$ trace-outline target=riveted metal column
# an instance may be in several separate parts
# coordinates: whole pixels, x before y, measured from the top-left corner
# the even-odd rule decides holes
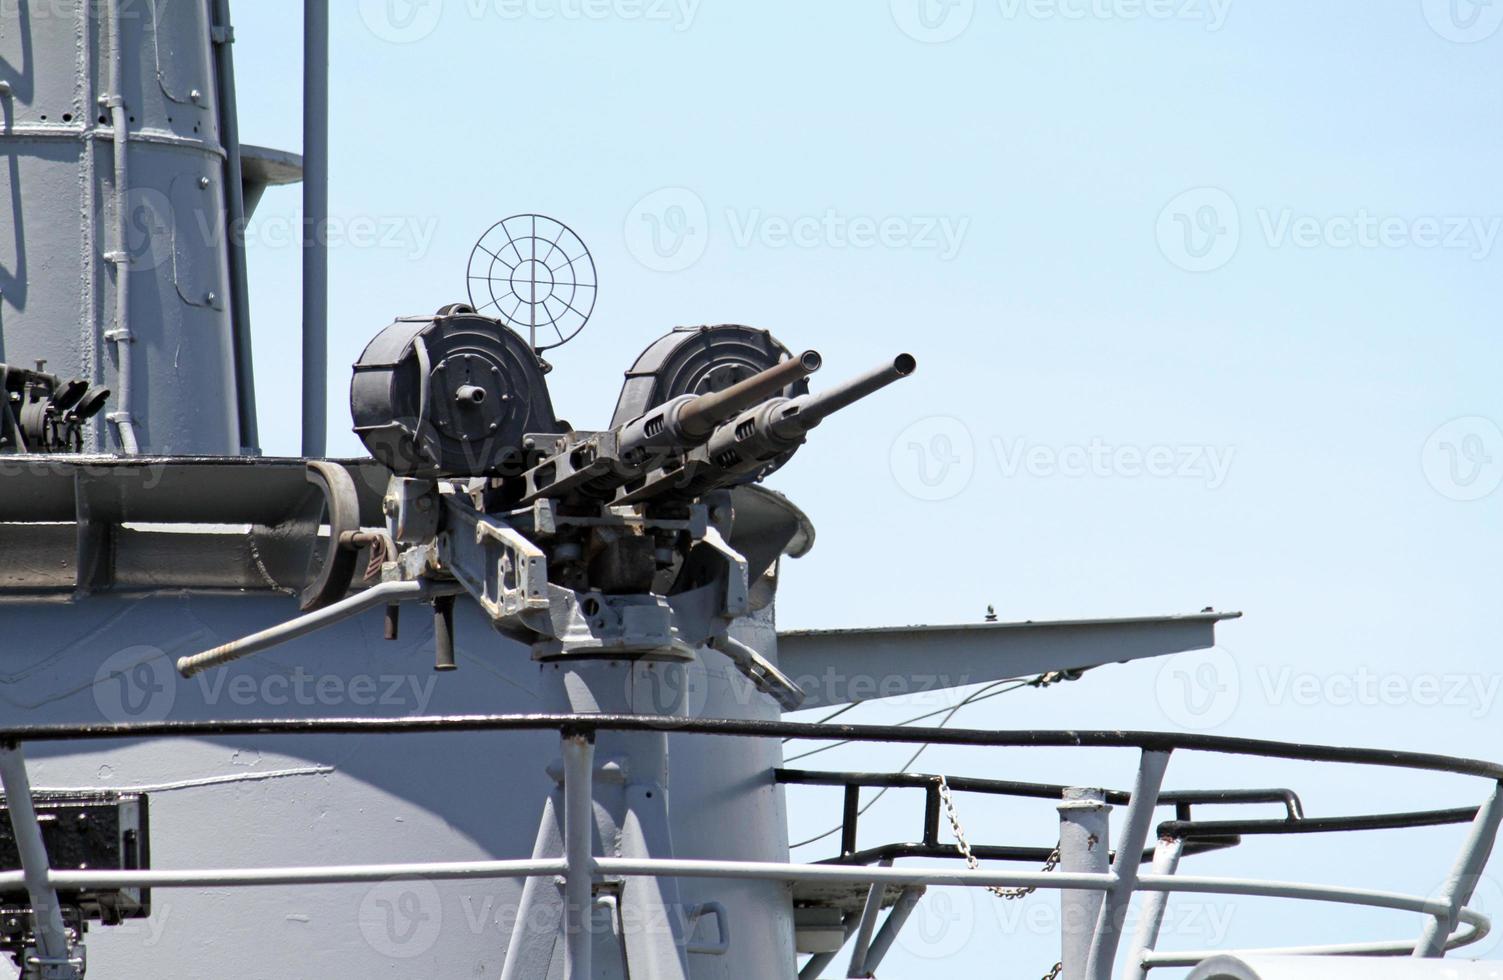
[[[325,456],[327,420],[327,322],[328,278],[327,235],[329,171],[329,142],[328,119],[329,97],[329,0],[304,0],[303,222],[302,443],[303,457]]]
[[[1144,956],[1152,951],[1157,943],[1170,894],[1166,892],[1152,891],[1144,897],[1145,904],[1132,949],[1127,976],[1135,980],[1145,980],[1149,971],[1143,960]],[[1183,839],[1160,839],[1157,844],[1151,873],[1160,876],[1173,875],[1177,870],[1184,846]]]
[[[1097,922],[1085,973],[1086,980],[1111,980],[1112,965],[1119,945],[1126,914],[1136,886],[1142,854],[1151,826],[1169,757],[1169,752],[1148,750],[1142,753],[1139,769],[1123,824],[1123,830],[1112,869],[1116,881],[1106,893]]]
[[[1477,813],[1460,856],[1445,884],[1440,897],[1449,906],[1449,914],[1429,919],[1412,955],[1417,958],[1441,958],[1444,954],[1447,940],[1457,925],[1459,912],[1471,898],[1492,851],[1503,816],[1503,784],[1499,784]]]
[[[564,887],[565,973],[567,980],[588,980],[591,976],[592,931],[591,926],[594,862],[592,855],[594,742],[592,735],[566,734],[562,744],[564,775],[563,845],[566,867]]]
[[[1106,803],[1104,790],[1095,788],[1070,788],[1065,790],[1059,809],[1060,821],[1060,869],[1065,872],[1106,874],[1110,869],[1109,846],[1109,818],[1111,807]],[[1091,942],[1104,896],[1102,891],[1082,889],[1065,889],[1060,892],[1061,912],[1061,977],[1065,980],[1084,980]]]
[[[7,808],[21,862],[29,899],[34,915],[39,954],[54,965],[67,962],[70,953],[67,933],[56,892],[49,881],[50,863],[35,810],[23,754],[18,745],[0,745],[0,779],[3,783]],[[75,970],[66,975],[77,976]]]

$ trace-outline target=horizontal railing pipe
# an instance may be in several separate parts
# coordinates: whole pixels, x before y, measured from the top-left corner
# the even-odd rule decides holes
[[[1063,747],[1135,749],[1153,751],[1178,750],[1431,771],[1503,781],[1503,765],[1482,760],[1432,754],[1194,734],[1138,731],[990,730],[874,725],[846,725],[736,719],[696,719],[679,716],[630,715],[521,714],[501,715],[410,716],[390,718],[295,718],[137,722],[112,724],[0,726],[0,743],[47,741],[233,735],[401,733],[423,731],[518,731],[639,732],[671,730],[676,733],[823,741],[844,740],[907,744],[966,745],[981,747]]]

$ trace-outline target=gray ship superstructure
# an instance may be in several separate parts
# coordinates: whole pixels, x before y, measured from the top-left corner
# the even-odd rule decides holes
[[[1113,731],[994,731],[783,722],[784,712],[911,691],[933,677],[1054,682],[1084,670],[1210,646],[1227,614],[816,631],[781,630],[774,614],[781,562],[810,553],[815,527],[796,504],[763,484],[800,451],[840,451],[819,424],[915,374],[919,358],[900,351],[827,385],[821,354],[739,323],[677,328],[650,344],[628,369],[614,416],[589,430],[560,421],[542,352],[576,334],[593,306],[594,266],[562,223],[525,213],[503,222],[507,246],[476,246],[485,290],[376,329],[351,371],[351,422],[371,458],[324,458],[328,12],[305,5],[305,156],[239,143],[228,0],[20,0],[0,6],[0,133],[8,235],[0,236],[0,358],[7,401],[0,426],[0,613],[7,627],[0,752],[9,833],[0,836],[0,943],[26,978],[246,977],[755,978],[874,975],[929,886],[990,888],[999,899],[1064,904],[1058,978],[1101,980],[1180,965],[1200,980],[1297,980],[1304,977],[1493,977],[1486,965],[1429,962],[1486,934],[1487,919],[1467,907],[1502,818],[1498,766],[1473,760],[1203,736]],[[304,193],[303,456],[259,456],[242,228],[266,186],[302,181]],[[1447,884],[1434,896],[1179,873],[1181,860],[1253,837],[1448,825],[1472,827]],[[1478,807],[1391,814],[1308,815],[1290,788],[1166,789],[1173,753],[1204,752],[1435,771],[1481,780]],[[1267,895],[1413,911],[1418,924],[1410,937],[1250,954],[1156,949],[1173,892]],[[978,776],[814,771],[783,765],[785,739],[991,745],[995,764]],[[1135,748],[1138,772],[1113,789],[1007,781],[1005,759],[1030,747]],[[840,839],[823,862],[789,861],[787,786],[837,786],[844,796]],[[1059,811],[1058,840],[1002,842],[959,819],[970,794],[1018,796]],[[878,787],[913,791],[914,835],[876,844],[859,831],[861,791]]]

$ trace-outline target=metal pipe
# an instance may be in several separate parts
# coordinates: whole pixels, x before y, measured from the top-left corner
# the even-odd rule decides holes
[[[50,863],[35,810],[24,758],[19,745],[0,745],[0,776],[29,899],[34,915],[36,933],[40,954],[49,960],[65,961],[69,954],[69,941],[56,892],[49,878]]]
[[[223,665],[335,624],[370,608],[405,599],[423,598],[433,593],[425,582],[399,581],[383,583],[322,608],[299,616],[261,631],[198,654],[179,658],[175,666],[186,679],[208,669]]]
[[[721,423],[773,396],[789,385],[809,376],[820,368],[823,360],[817,351],[807,350],[797,357],[791,358],[741,381],[721,391],[700,395],[685,403],[677,415],[677,423],[685,436],[694,439],[704,439]]]
[[[847,975],[848,978],[860,978],[870,976],[870,971],[866,964],[867,955],[876,927],[876,922],[881,910],[887,886],[874,882],[869,888],[862,914],[860,918]],[[891,860],[882,861],[882,866],[887,867],[891,866]]]
[[[327,409],[327,330],[328,274],[327,235],[329,171],[329,28],[327,0],[304,0],[303,214],[302,456],[323,457],[326,451]]]
[[[1116,880],[1104,897],[1084,974],[1087,980],[1111,980],[1112,967],[1120,941],[1122,927],[1139,875],[1140,856],[1149,833],[1167,765],[1170,757],[1168,751],[1148,751],[1142,752],[1138,773],[1123,823],[1122,836],[1117,849],[1117,857],[1112,866],[1112,875]]]
[[[231,334],[235,376],[240,448],[244,454],[260,455],[249,306],[249,285],[244,239],[246,216],[233,54],[234,35],[228,0],[213,0],[213,22],[212,35],[218,94],[217,105],[221,143],[226,149],[224,198],[226,208],[228,269],[231,312]]]
[[[1065,788],[1059,806],[1059,867],[1067,872],[1106,874],[1110,872],[1110,815],[1112,808],[1106,802],[1106,793],[1102,788]],[[1061,976],[1066,980],[1081,980],[1084,976],[1093,938],[1104,899],[1104,893],[1077,891],[1060,894],[1061,912]]]
[[[62,889],[146,887],[150,888],[243,886],[339,883],[378,880],[396,876],[454,879],[561,875],[567,868],[561,859],[522,860],[284,868],[242,868],[177,871],[135,870],[54,870],[48,877],[53,886]],[[635,859],[598,857],[592,861],[596,875],[659,876],[737,879],[949,886],[998,886],[1104,890],[1115,884],[1114,876],[1032,872],[942,871],[931,869],[870,868],[834,865],[680,859]],[[1137,880],[1138,890],[1285,898],[1394,910],[1429,915],[1445,914],[1449,905],[1437,899],[1376,890],[1305,883],[1228,878],[1144,875]],[[1490,930],[1488,917],[1466,907],[1458,915],[1460,923]],[[0,890],[25,887],[24,872],[0,872]]]
[[[125,55],[123,7],[129,0],[116,0],[110,7],[110,91],[104,100],[110,111],[113,135],[115,214],[115,249],[104,257],[116,267],[115,310],[114,326],[105,335],[105,339],[115,344],[117,357],[116,410],[105,417],[116,426],[122,451],[129,456],[141,452],[133,414],[133,380],[132,345],[136,341],[129,324],[131,265],[128,237],[129,206],[128,121],[124,103],[124,59]],[[153,242],[151,248],[163,247],[163,243]]]
[[[104,341],[103,312],[98,301],[100,285],[99,250],[99,193],[90,192],[84,196],[84,254],[88,267],[82,283],[83,303],[81,330],[86,351],[84,376],[97,384],[104,384]],[[108,123],[107,113],[97,126],[93,121],[95,114],[90,111],[85,118],[82,160],[84,188],[99,188],[97,157],[99,126]],[[81,90],[86,98],[97,98],[96,63],[90,52],[80,51]],[[102,419],[100,424],[88,423],[87,430],[92,452],[101,453],[106,450],[108,426]],[[87,32],[93,8],[81,5],[80,14]],[[5,82],[0,97],[9,94],[9,84]],[[0,321],[0,337],[4,336],[3,321]],[[11,415],[8,404],[4,416]]]
[[[436,879],[471,879],[550,876],[564,873],[567,865],[561,859],[295,868],[222,869],[190,871],[53,871],[49,877],[53,886],[64,889],[144,887],[212,887],[313,884],[376,881],[402,875]],[[680,877],[863,882],[881,881],[909,885],[1029,885],[1044,888],[1107,888],[1114,882],[1112,876],[1029,873],[958,872],[952,873],[751,862],[598,858],[593,862],[597,873],[611,875],[670,875]],[[1140,891],[1178,891],[1310,900],[1437,915],[1446,913],[1448,905],[1432,899],[1371,890],[1286,882],[1148,875],[1138,881]],[[1453,948],[1478,941],[1490,933],[1490,921],[1475,910],[1463,907],[1457,918],[1473,931],[1453,937],[1447,945]],[[1407,951],[1413,947],[1408,942],[1317,947],[1294,952]],[[1145,955],[1148,965],[1192,965],[1210,953],[1201,954],[1188,963],[1177,962],[1191,953]],[[15,890],[25,886],[24,872],[0,872],[0,889]]]
[[[565,962],[565,980],[589,980],[591,976],[592,929],[591,922],[594,864],[592,854],[594,741],[588,735],[569,734],[564,737],[562,744],[564,774],[563,794],[564,798],[563,835],[565,872],[564,893]]]
[[[774,429],[781,435],[799,435],[813,428],[830,415],[913,373],[916,368],[916,360],[911,354],[901,353],[890,362],[817,394],[804,395],[792,401],[797,408],[796,414],[785,414],[781,420],[783,432],[775,422]],[[798,429],[794,429],[795,420],[798,420]]]
[[[53,871],[49,877],[52,886],[66,890],[88,888],[205,888],[315,885],[373,882],[403,876],[435,880],[501,879],[519,877],[542,877],[562,875],[566,869],[562,858],[483,861],[221,869],[108,871],[97,870]],[[2,872],[0,876],[0,886],[8,890],[25,885],[23,872]]]
[[[897,902],[890,912],[867,951],[865,966],[870,973],[874,974],[926,890],[923,886],[909,886],[902,891]]]
[[[1503,783],[1499,783],[1479,810],[1455,865],[1442,890],[1442,895],[1448,907],[1446,915],[1438,915],[1426,923],[1412,955],[1416,958],[1438,958],[1444,956],[1446,939],[1455,928],[1459,911],[1470,900],[1495,844],[1500,824],[1503,819]]]
[[[1145,959],[1157,944],[1167,906],[1169,892],[1151,892],[1145,897],[1143,910],[1128,963],[1128,975],[1135,980],[1146,980],[1150,968]],[[1173,875],[1177,870],[1185,843],[1182,838],[1159,839],[1156,848],[1151,872],[1157,875]]]
[[[450,595],[437,598],[433,601],[434,618],[435,670],[441,672],[457,670],[454,645],[455,635],[455,624],[454,613],[456,596]],[[388,609],[394,609],[399,607],[389,606]]]
[[[1166,953],[1148,952],[1144,954],[1144,965],[1149,969],[1180,967],[1195,967],[1205,960],[1215,956],[1243,957],[1248,956],[1390,956],[1407,957],[1413,952],[1414,944],[1411,939],[1318,945],[1313,946],[1231,950],[1178,950]],[[1491,930],[1466,923],[1466,928],[1451,938],[1447,945],[1448,950],[1458,949],[1475,943],[1489,935]]]

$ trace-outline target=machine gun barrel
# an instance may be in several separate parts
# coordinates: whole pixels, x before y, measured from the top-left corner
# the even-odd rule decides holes
[[[655,450],[683,451],[702,443],[711,436],[719,425],[767,399],[819,369],[823,360],[817,351],[809,350],[796,357],[790,358],[718,392],[680,396],[620,427],[618,445],[622,460],[634,466],[646,459]]]
[[[817,351],[808,350],[740,381],[720,391],[697,395],[681,395],[608,432],[588,434],[584,439],[568,439],[546,459],[522,475],[524,485],[519,498],[525,502],[544,497],[564,497],[572,495],[609,500],[619,489],[670,459],[691,451],[711,438],[726,421],[762,403],[787,401],[773,396],[817,370],[823,361]]]
[[[752,408],[714,430],[689,474],[667,474],[626,496],[625,501],[631,502],[664,493],[693,497],[714,488],[734,485],[762,474],[770,466],[802,444],[808,432],[833,413],[913,373],[917,361],[906,352],[883,365],[824,392],[792,398],[774,398]]]
[[[830,415],[913,373],[916,368],[916,360],[909,354],[903,353],[896,356],[891,363],[882,365],[825,391],[796,398],[771,418],[771,427],[776,434],[785,438],[800,438]]]
[[[720,391],[697,396],[683,404],[677,413],[677,423],[683,437],[702,442],[722,423],[775,395],[788,386],[808,376],[820,368],[823,360],[817,351],[807,350],[796,358],[791,358]]]

